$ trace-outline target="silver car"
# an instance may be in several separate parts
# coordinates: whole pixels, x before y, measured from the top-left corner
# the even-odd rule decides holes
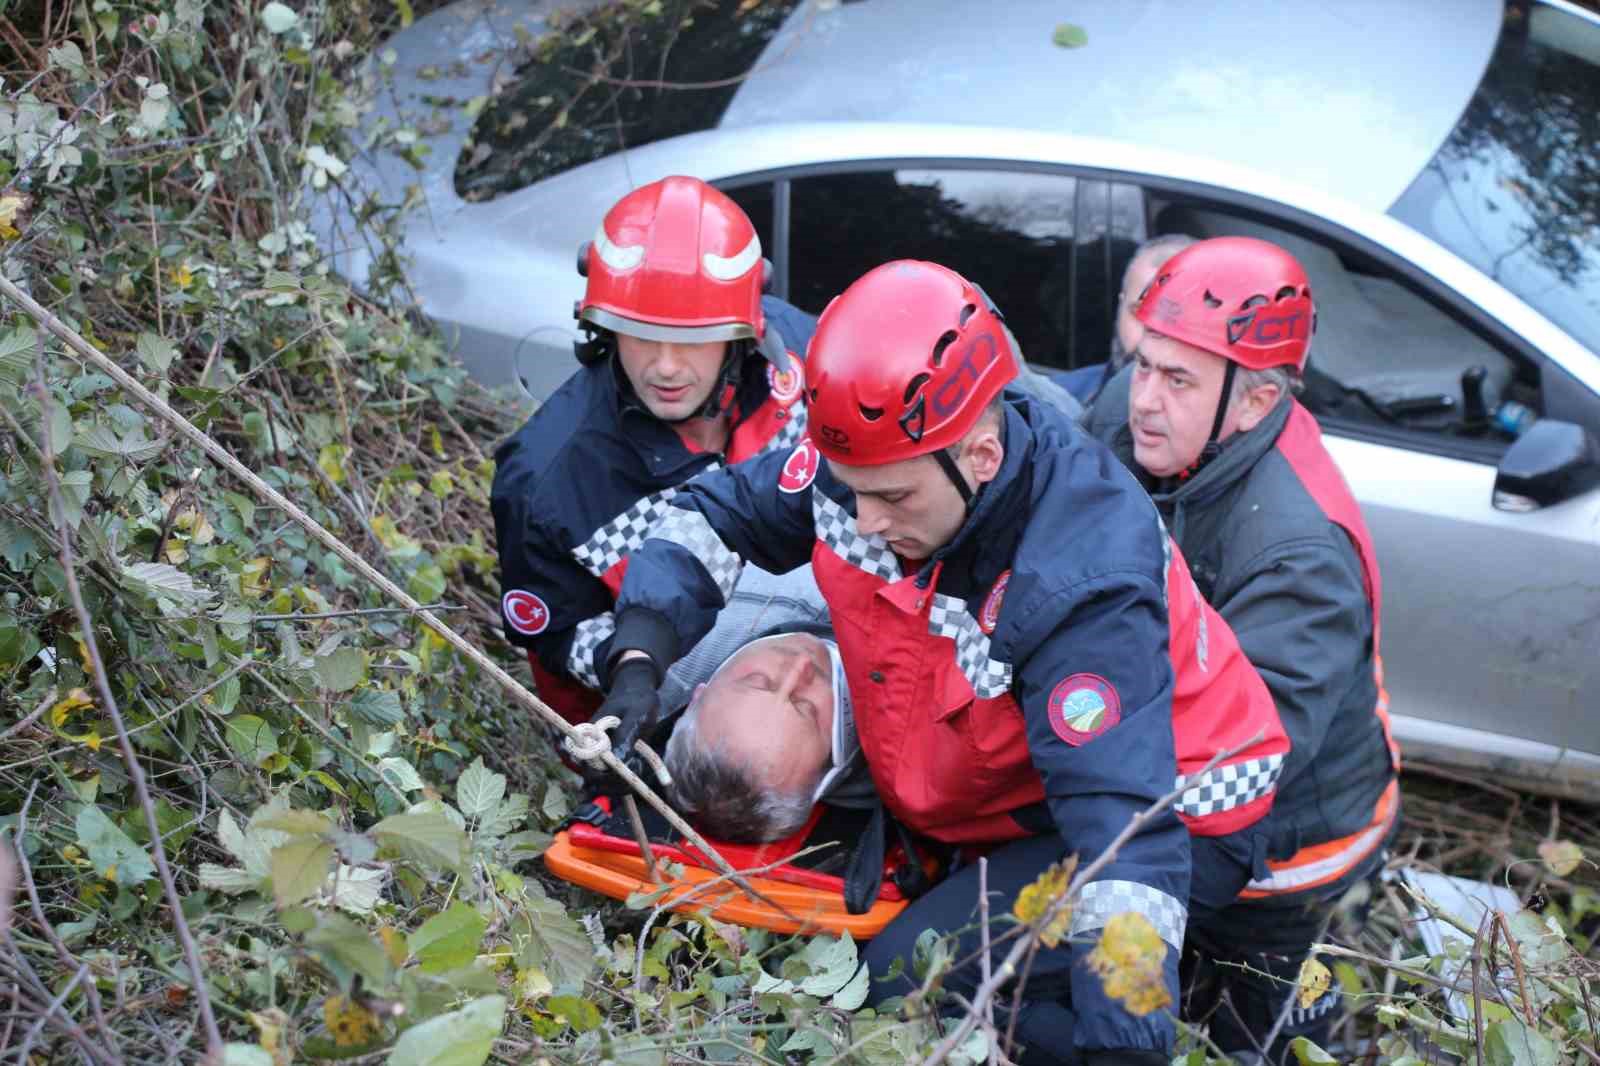
[[[517,382],[539,399],[573,371],[574,252],[613,201],[634,186],[673,173],[694,173],[725,188],[755,219],[781,295],[812,312],[872,264],[906,255],[942,261],[980,281],[1006,312],[1032,362],[1071,368],[1105,358],[1122,265],[1138,242],[1161,232],[1261,235],[1289,247],[1308,268],[1320,313],[1306,394],[1376,539],[1384,581],[1383,652],[1397,735],[1409,757],[1477,768],[1526,787],[1589,796],[1600,779],[1600,488],[1600,18],[1564,0],[1352,0],[1242,5],[1149,0],[1068,5],[1014,0],[986,7],[947,0],[791,0],[748,76],[701,131],[609,152],[576,167],[545,159],[485,182],[514,122],[473,133],[470,115],[437,102],[519,91],[511,60],[550,4],[459,4],[424,19],[392,40],[391,87],[366,121],[370,130],[411,127],[432,148],[417,168],[387,152],[354,161],[343,186],[399,202],[413,185],[427,204],[404,223],[409,279],[425,313],[442,326],[471,370],[487,383]],[[371,259],[339,243],[348,223],[335,200],[323,200],[317,227],[343,273],[362,282]]]

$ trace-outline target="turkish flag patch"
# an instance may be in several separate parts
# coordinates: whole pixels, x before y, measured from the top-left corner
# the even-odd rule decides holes
[[[815,479],[820,463],[820,454],[813,441],[807,436],[795,449],[784,463],[779,481],[779,489],[786,493],[797,493],[809,487]]]
[[[1049,722],[1056,735],[1069,745],[1080,746],[1105,732],[1121,720],[1120,699],[1113,685],[1102,677],[1087,672],[1069,676],[1058,683],[1051,692],[1048,704]]]
[[[550,620],[549,609],[541,598],[525,590],[515,589],[505,593],[502,600],[502,611],[508,625],[517,633],[527,636],[538,635],[546,629]]]

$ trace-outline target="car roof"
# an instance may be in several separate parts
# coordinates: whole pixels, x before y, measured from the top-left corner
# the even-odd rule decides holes
[[[795,11],[734,97],[720,125],[725,128],[805,121],[880,121],[974,124],[1097,137],[1232,162],[1330,192],[1372,210],[1389,208],[1436,152],[1465,109],[1493,51],[1503,14],[1500,0],[1275,0],[1271,3],[1202,3],[1195,0],[1117,0],[1063,5],[1055,0],[1013,0],[981,6],[961,0],[810,0]],[[1087,43],[1071,49],[1054,43],[1064,18],[1083,31]]]

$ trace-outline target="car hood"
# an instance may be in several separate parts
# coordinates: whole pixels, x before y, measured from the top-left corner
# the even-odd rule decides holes
[[[1208,4],[1185,0],[1112,0],[1063,6],[1056,0],[1007,0],[1005,4],[975,5],[957,0],[867,0],[843,4],[812,0],[796,10],[736,95],[722,121],[722,128],[805,121],[886,121],[981,124],[1104,138],[1226,161],[1319,189],[1374,210],[1387,209],[1433,156],[1461,115],[1490,59],[1503,15],[1498,0],[1284,0],[1269,4]],[[1086,44],[1069,48],[1054,43],[1065,18],[1084,32]]]

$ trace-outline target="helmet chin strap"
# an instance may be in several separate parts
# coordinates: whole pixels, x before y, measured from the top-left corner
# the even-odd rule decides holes
[[[1221,390],[1213,422],[1208,439],[1195,463],[1181,476],[1185,478],[1192,476],[1200,471],[1220,454],[1221,448],[1219,438],[1230,402],[1237,368],[1237,364],[1230,359],[1225,361],[1225,370]]]
[[[946,475],[962,497],[966,510],[971,511],[976,497],[956,461],[945,448],[940,448],[931,453]]]
[[[742,366],[747,352],[744,341],[731,341],[726,343],[723,360],[716,383],[704,403],[698,410],[681,421],[696,417],[713,420],[721,416],[728,407],[728,399],[737,396],[742,377]]]

